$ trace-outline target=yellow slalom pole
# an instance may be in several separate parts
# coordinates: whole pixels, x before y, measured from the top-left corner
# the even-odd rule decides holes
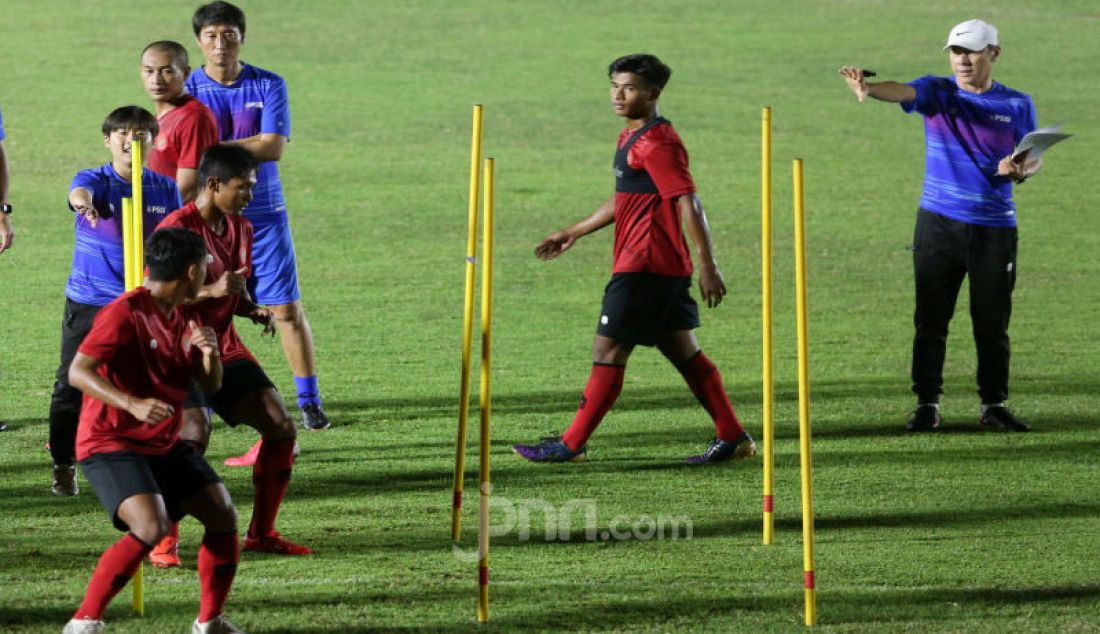
[[[133,232],[133,207],[131,198],[121,198],[122,212],[122,221],[121,225],[123,240],[123,259],[124,281],[124,289],[128,291],[136,287],[134,271]]]
[[[763,457],[763,545],[773,544],[774,528],[774,494],[774,429],[773,416],[774,396],[773,373],[773,344],[772,255],[772,198],[771,107],[763,107],[761,122],[761,238],[762,302],[762,393]]]
[[[795,159],[793,163],[796,267],[796,306],[797,320],[799,421],[804,567],[805,609],[805,626],[816,625],[816,590],[814,564],[814,521],[812,497],[812,479],[811,436],[809,406],[809,378],[808,323],[805,242],[804,186],[803,163],[801,159]]]
[[[479,563],[478,567],[479,585],[478,622],[487,622],[489,614],[489,518],[491,488],[490,479],[491,405],[491,358],[494,216],[494,158],[486,158],[484,166],[484,217],[482,249],[481,320],[482,344],[481,353],[480,400],[480,466],[479,470],[480,492],[478,541],[479,545]]]
[[[143,172],[143,164],[142,145],[139,138],[134,138],[131,144],[132,168],[132,189],[133,205],[132,224],[133,238],[132,245],[133,257],[134,283],[132,288],[142,285],[144,280],[144,259],[143,255],[144,237],[144,229]]]
[[[132,607],[133,613],[139,616],[144,616],[143,572],[143,564],[140,563],[131,581],[132,587]]]
[[[469,193],[467,245],[465,259],[465,282],[464,311],[458,428],[457,432],[452,505],[451,540],[457,543],[461,534],[461,515],[464,481],[465,455],[468,420],[473,327],[478,211],[480,180],[482,133],[482,105],[478,104],[473,107],[473,115]]]
[[[140,233],[134,233],[134,216],[138,216],[134,210],[133,200],[129,198],[122,198],[122,269],[124,273],[125,290],[130,291],[141,284],[141,269],[139,261],[135,259],[134,243],[141,244]],[[133,612],[142,617],[145,613],[145,584],[142,572],[143,566],[139,564],[130,583],[130,588],[133,593]]]
[[[143,252],[144,240],[143,221],[144,215],[143,192],[143,168],[142,147],[140,138],[134,138],[131,142],[132,174],[132,199],[123,199],[124,247],[124,267],[126,271],[126,291],[142,285],[144,276]],[[144,615],[143,563],[140,563],[131,581],[132,593],[132,612],[140,617]]]

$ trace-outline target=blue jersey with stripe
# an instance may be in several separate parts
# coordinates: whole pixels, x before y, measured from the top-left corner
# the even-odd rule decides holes
[[[276,74],[248,64],[242,64],[243,70],[235,82],[227,86],[212,80],[202,67],[193,72],[186,81],[187,91],[208,106],[213,113],[218,126],[219,138],[223,141],[242,139],[265,133],[274,133],[290,138],[290,113],[286,86],[284,80]],[[260,162],[252,200],[243,213],[257,228],[273,223],[285,222],[286,207],[276,161]]]
[[[967,92],[958,87],[953,77],[924,76],[909,83],[916,91],[916,99],[900,105],[906,113],[917,112],[924,116],[926,147],[926,168],[920,207],[968,224],[999,227],[1016,227],[1016,215],[1010,178],[996,174],[999,161],[1010,154],[1022,137],[1037,127],[1034,104],[1028,95],[994,82],[990,90],[979,94]]]
[[[82,214],[75,214],[75,243],[72,267],[65,291],[68,298],[80,303],[101,306],[108,304],[124,292],[124,271],[122,235],[122,198],[132,197],[132,184],[122,179],[110,163],[98,168],[82,170],[73,178],[70,189],[83,188],[92,192],[92,199],[99,216],[95,228]],[[143,222],[144,237],[148,237],[169,213],[183,206],[175,180],[145,169],[142,176],[144,213]]]

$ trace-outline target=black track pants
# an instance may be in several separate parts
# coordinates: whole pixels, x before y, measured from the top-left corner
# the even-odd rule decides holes
[[[971,317],[977,354],[977,382],[982,403],[999,403],[1008,397],[1010,344],[1007,332],[1012,308],[1011,297],[1016,278],[1017,229],[1013,227],[989,227],[964,223],[923,209],[918,211],[913,247],[916,302],[912,368],[913,390],[921,403],[937,403],[942,392],[944,362],[949,325],[964,276],[969,280]]]

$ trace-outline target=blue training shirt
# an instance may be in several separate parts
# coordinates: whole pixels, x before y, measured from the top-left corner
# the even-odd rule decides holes
[[[996,174],[999,161],[1010,154],[1022,137],[1038,127],[1034,104],[1028,95],[994,82],[990,90],[979,94],[967,92],[958,87],[953,77],[924,76],[909,83],[916,91],[915,101],[900,104],[906,113],[918,112],[924,116],[926,147],[926,169],[920,207],[965,223],[998,227],[1016,227],[1016,215],[1010,178]]]
[[[66,287],[66,296],[76,302],[104,307],[124,292],[124,271],[122,233],[122,198],[132,197],[132,185],[117,174],[112,163],[103,166],[78,172],[72,181],[69,192],[78,187],[92,191],[94,205],[99,215],[95,229],[83,215],[75,214],[75,240],[72,268]],[[143,237],[148,237],[169,213],[183,206],[176,181],[144,168],[142,177],[144,214],[143,221]]]
[[[2,110],[0,110],[0,141],[4,140],[5,138],[5,134],[3,124]]]
[[[287,90],[284,80],[276,74],[244,63],[242,73],[233,84],[225,86],[209,78],[202,67],[194,71],[185,82],[188,91],[211,109],[218,124],[219,137],[222,141],[242,139],[264,133],[274,133],[290,138],[290,116]],[[253,199],[242,213],[258,228],[274,223],[285,222],[286,207],[276,161],[260,162]]]

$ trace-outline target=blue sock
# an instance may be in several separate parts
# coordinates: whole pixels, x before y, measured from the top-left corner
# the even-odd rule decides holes
[[[317,376],[305,377],[294,377],[297,393],[297,400],[299,408],[310,403],[320,406],[321,402],[319,396]]]

